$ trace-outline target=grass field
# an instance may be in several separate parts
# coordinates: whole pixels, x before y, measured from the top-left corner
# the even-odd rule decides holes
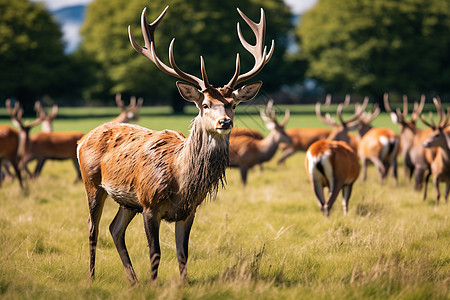
[[[423,202],[420,195],[404,177],[401,165],[399,172],[400,178],[398,188],[390,177],[383,187],[378,184],[378,175],[372,165],[369,169],[368,182],[356,181],[349,205],[349,214],[344,218],[339,197],[328,220],[322,217],[304,170],[304,153],[298,153],[287,160],[285,166],[278,166],[275,159],[265,165],[263,173],[257,167],[250,172],[248,186],[242,187],[237,169],[227,170],[227,185],[214,201],[205,201],[198,210],[190,238],[189,285],[182,285],[178,279],[178,265],[175,254],[174,225],[163,222],[160,235],[162,258],[157,282],[149,283],[150,265],[142,218],[136,217],[127,229],[127,244],[140,284],[130,287],[108,229],[118,207],[110,198],[106,203],[100,228],[95,280],[91,284],[88,274],[88,208],[83,183],[73,183],[76,175],[71,162],[47,162],[39,179],[28,182],[24,193],[19,189],[17,181],[4,183],[0,191],[0,299],[96,299],[100,298],[125,299],[450,299],[450,206],[444,203],[436,210],[434,191],[429,187],[429,201]],[[87,132],[117,114],[117,108],[60,108],[60,117],[55,122],[55,131],[77,130]],[[154,129],[175,129],[187,134],[190,121],[195,115],[195,109],[190,109],[188,114],[173,116],[168,108],[143,107],[139,124]],[[312,106],[290,107],[292,112],[288,127],[300,126],[307,127],[322,126],[313,114]],[[236,125],[262,129],[256,107],[239,106]],[[373,124],[398,129],[386,115],[381,115]],[[0,124],[11,124],[7,118],[1,118]],[[276,107],[281,114],[285,107]]]

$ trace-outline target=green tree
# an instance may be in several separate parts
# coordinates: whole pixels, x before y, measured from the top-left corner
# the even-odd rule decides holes
[[[147,22],[152,22],[163,10],[166,5],[170,3],[170,8],[155,34],[156,46],[160,58],[168,64],[168,47],[172,38],[175,37],[174,55],[178,65],[186,72],[200,76],[200,54],[204,57],[209,79],[214,86],[219,86],[228,82],[234,72],[236,52],[240,52],[243,72],[252,67],[253,57],[240,45],[236,32],[236,22],[240,22],[247,40],[255,40],[236,11],[237,6],[254,20],[259,20],[259,7],[265,8],[267,24],[266,45],[275,38],[276,46],[274,55],[261,74],[260,79],[265,80],[265,89],[278,88],[284,78],[276,66],[281,63],[286,47],[286,34],[291,28],[289,8],[280,0],[265,0],[256,5],[256,0],[235,0],[231,1],[193,0],[150,1],[146,0],[94,0],[87,9],[86,20],[82,28],[82,49],[97,62],[98,67],[95,72],[95,83],[86,91],[90,99],[113,99],[112,95],[118,92],[143,96],[148,102],[165,102],[172,98],[176,100],[172,102],[175,109],[180,109],[177,105],[184,102],[180,100],[174,83],[174,79],[160,71],[147,59],[136,53],[128,41],[127,26],[131,25],[133,36],[138,43],[144,45],[140,25],[140,15],[143,8],[147,7]]]
[[[68,59],[64,56],[63,49],[62,35],[59,26],[52,18],[42,4],[32,3],[28,0],[0,0],[0,96],[3,100],[7,97],[13,97],[19,100],[24,105],[26,110],[31,110],[35,99],[44,95],[54,95],[61,92],[60,85],[65,76],[64,67]]]
[[[434,93],[445,94],[450,92],[450,69],[450,2],[446,0],[405,0],[401,1],[387,0],[319,0],[315,7],[305,14],[301,23],[296,29],[296,33],[300,40],[299,47],[309,63],[307,76],[318,79],[328,89],[333,92],[356,92],[378,97],[385,91],[404,93]]]

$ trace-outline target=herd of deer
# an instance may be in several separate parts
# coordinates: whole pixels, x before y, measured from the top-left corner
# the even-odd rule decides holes
[[[226,167],[240,167],[242,181],[245,185],[249,168],[271,159],[280,144],[285,148],[278,163],[282,163],[297,150],[306,151],[305,166],[323,215],[328,216],[331,208],[341,190],[344,198],[343,205],[346,214],[353,185],[360,172],[359,159],[362,163],[363,179],[366,178],[367,161],[371,161],[377,167],[382,184],[391,166],[397,184],[397,152],[403,155],[409,178],[415,174],[415,188],[420,189],[425,174],[426,182],[432,174],[439,202],[439,181],[446,182],[445,198],[447,202],[450,183],[450,109],[446,114],[439,99],[433,99],[439,116],[439,124],[435,124],[431,115],[428,121],[421,115],[425,99],[414,105],[411,120],[407,121],[407,99],[404,99],[404,111],[391,109],[386,95],[384,99],[386,109],[401,127],[401,135],[388,128],[371,128],[370,123],[379,115],[380,109],[375,105],[372,112],[366,112],[368,99],[356,105],[354,114],[344,121],[342,110],[351,103],[349,96],[337,108],[337,121],[328,114],[322,115],[320,102],[316,104],[316,116],[333,129],[318,128],[284,128],[289,118],[289,111],[285,112],[285,118],[280,124],[276,119],[272,101],[259,113],[270,133],[265,139],[258,131],[232,127],[236,106],[255,97],[262,85],[261,81],[236,88],[236,86],[258,74],[270,59],[274,49],[274,40],[269,50],[265,44],[265,17],[262,9],[259,23],[255,23],[238,9],[238,12],[254,33],[256,40],[255,45],[249,44],[242,35],[239,22],[237,28],[239,40],[255,59],[253,68],[244,74],[240,74],[240,56],[236,56],[236,70],[230,81],[218,89],[208,82],[204,59],[200,57],[202,79],[184,72],[175,63],[173,52],[174,40],[169,44],[169,66],[159,59],[154,40],[155,31],[167,11],[168,6],[152,24],[147,23],[144,9],[141,16],[141,27],[145,45],[138,46],[128,28],[130,41],[136,52],[150,59],[162,72],[183,80],[176,83],[179,92],[184,99],[195,104],[200,112],[192,122],[189,137],[173,130],[155,131],[140,126],[128,124],[142,104],[142,100],[131,99],[130,108],[125,108],[120,98],[116,97],[117,105],[124,110],[119,117],[94,129],[85,135],[77,132],[64,133],[52,132],[51,121],[56,115],[57,108],[53,107],[52,113],[47,116],[37,102],[38,119],[28,124],[22,122],[22,112],[17,102],[13,109],[9,100],[6,104],[12,120],[21,128],[19,132],[7,126],[0,127],[0,143],[5,146],[0,149],[0,159],[8,160],[13,166],[22,186],[21,170],[27,170],[26,165],[31,159],[39,160],[33,176],[38,176],[46,159],[72,159],[84,183],[89,205],[90,276],[94,277],[99,225],[105,200],[109,194],[119,205],[119,209],[109,228],[129,281],[133,284],[138,282],[125,243],[125,232],[128,225],[137,213],[142,213],[149,248],[151,267],[151,280],[156,279],[160,260],[159,228],[162,220],[175,222],[176,249],[180,275],[183,280],[187,280],[188,242],[197,207],[208,197],[214,197],[220,185],[224,185]],[[29,129],[41,122],[45,131],[29,136]],[[419,117],[431,129],[419,130],[415,125]],[[330,192],[326,200],[323,190],[326,186]],[[357,136],[348,133],[352,130],[358,130]],[[327,97],[326,104],[332,99]]]

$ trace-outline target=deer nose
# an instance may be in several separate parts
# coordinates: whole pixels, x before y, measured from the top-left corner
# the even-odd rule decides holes
[[[229,129],[233,126],[233,122],[232,120],[228,118],[225,118],[218,121],[218,122],[221,127],[221,129]]]

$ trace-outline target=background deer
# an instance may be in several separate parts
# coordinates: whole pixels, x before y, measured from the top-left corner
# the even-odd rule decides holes
[[[354,135],[350,135],[349,131],[356,129],[359,124],[358,118],[365,111],[365,106],[359,106],[355,109],[355,113],[351,116],[345,121],[342,116],[342,112],[343,108],[347,106],[350,102],[350,96],[346,95],[345,102],[338,105],[336,114],[340,122],[339,124],[334,118],[333,120],[329,114],[327,114],[323,118],[321,111],[321,106],[320,102],[316,102],[315,108],[316,116],[325,124],[333,127],[332,132],[328,135],[327,140],[343,141],[350,145],[356,152],[358,145],[357,137]],[[327,98],[326,103],[331,103]]]
[[[277,122],[275,112],[272,108],[273,104],[273,100],[269,100],[265,111],[261,109],[260,114],[266,126],[270,131],[269,135],[263,139],[259,139],[244,135],[240,136],[230,136],[230,166],[239,168],[243,185],[246,185],[247,181],[247,174],[249,169],[256,165],[270,160],[275,154],[281,142],[291,144],[292,142],[290,138],[285,132],[284,128],[289,119],[289,110],[286,110],[284,120],[280,123]]]
[[[346,143],[342,141],[337,141],[321,140],[312,144],[307,151],[305,159],[305,166],[307,174],[311,183],[320,208],[324,216],[328,217],[331,209],[340,191],[342,190],[344,215],[348,213],[348,204],[351,194],[353,185],[359,175],[360,169],[357,156],[352,148]],[[325,186],[329,189],[328,200],[325,199],[324,190]]]
[[[390,112],[392,122],[401,126],[400,141],[400,147],[403,158],[404,156],[405,172],[409,173],[409,178],[411,178],[414,173],[414,190],[421,190],[425,172],[430,171],[430,165],[426,158],[427,154],[433,157],[435,155],[424,148],[423,143],[427,137],[431,134],[432,130],[430,129],[426,129],[422,130],[417,128],[416,123],[423,109],[425,101],[425,96],[422,95],[420,103],[415,102],[411,116],[411,121],[406,120],[408,113],[408,104],[406,95],[403,98],[403,112],[398,107],[394,112],[390,107],[388,99],[388,94],[384,94],[384,103],[386,111]]]
[[[433,99],[439,118],[438,126],[433,120],[431,111],[429,117],[430,121],[427,121],[421,114],[420,117],[424,124],[431,128],[433,131],[424,142],[424,147],[428,148],[431,147],[437,147],[435,158],[431,162],[431,172],[433,176],[433,182],[436,192],[436,205],[439,206],[440,197],[439,182],[445,182],[445,202],[448,203],[448,197],[450,190],[450,130],[448,130],[450,125],[450,108],[447,106],[447,115],[442,107],[441,101],[437,98],[433,98]],[[424,201],[426,198],[427,183],[429,175],[427,175],[425,183]]]
[[[13,167],[16,175],[19,181],[21,188],[23,188],[22,178],[21,173],[19,169],[19,159],[18,155],[19,139],[19,133],[14,129],[9,126],[4,125],[0,125],[0,168],[4,168],[7,173],[11,174],[8,169],[8,165],[5,165],[5,163],[10,163]],[[4,178],[0,178],[0,187],[1,185]],[[3,177],[5,175],[2,173]]]
[[[139,98],[136,102],[136,97],[132,95],[130,99],[130,103],[126,108],[120,94],[116,94],[115,100],[116,102],[117,107],[118,107],[122,110],[120,114],[115,118],[111,121],[113,122],[122,123],[128,123],[132,121],[136,121],[140,119],[137,115],[141,108],[143,103],[143,98]]]
[[[363,180],[365,181],[367,176],[367,162],[370,161],[374,164],[378,171],[380,176],[380,183],[382,184],[387,176],[389,170],[392,165],[393,169],[393,175],[396,185],[398,184],[397,171],[397,157],[400,141],[398,136],[393,129],[383,127],[377,128],[373,128],[370,124],[378,115],[380,112],[380,108],[376,105],[375,105],[372,113],[365,112],[359,117],[358,132],[359,140],[357,153],[362,165]],[[366,97],[363,102],[368,102],[368,98]]]
[[[236,70],[230,82],[221,88],[215,88],[209,83],[203,58],[200,58],[202,79],[184,72],[175,63],[173,52],[174,39],[170,44],[169,53],[170,67],[162,62],[157,55],[154,37],[155,30],[167,11],[168,6],[151,25],[146,22],[144,9],[141,16],[141,25],[145,46],[141,47],[134,40],[129,26],[128,30],[131,44],[136,51],[151,60],[163,72],[188,82],[177,82],[178,90],[184,99],[195,103],[200,112],[192,122],[190,135],[186,138],[178,132],[169,130],[153,131],[139,126],[112,122],[104,124],[91,131],[79,142],[78,155],[88,200],[89,208],[90,273],[93,278],[95,271],[95,259],[100,219],[105,199],[109,195],[120,205],[118,213],[110,225],[110,231],[130,282],[136,284],[137,278],[129,257],[125,243],[125,230],[138,211],[142,214],[149,247],[151,267],[151,280],[156,279],[160,260],[159,229],[161,220],[175,222],[175,237],[180,276],[187,281],[187,266],[189,236],[197,208],[209,194],[213,198],[220,184],[224,184],[225,171],[228,164],[229,134],[233,126],[234,110],[238,103],[252,99],[258,92],[263,82],[258,82],[237,88],[236,86],[257,74],[269,60],[273,52],[274,41],[269,52],[264,44],[265,28],[265,17],[262,8],[260,23],[254,23],[238,9],[239,14],[250,27],[256,37],[256,44],[252,45],[245,41],[238,24],[238,36],[245,49],[255,57],[254,67],[246,73],[240,75],[240,60],[238,55],[236,61]]]

